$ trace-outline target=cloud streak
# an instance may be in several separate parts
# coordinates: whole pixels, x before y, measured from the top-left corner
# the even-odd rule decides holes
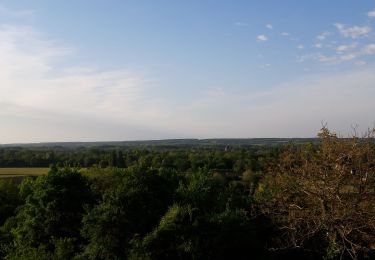
[[[257,41],[260,42],[264,42],[268,41],[268,37],[265,35],[258,35],[256,38]]]
[[[334,23],[335,27],[339,30],[340,34],[347,38],[357,39],[357,38],[368,35],[371,31],[372,30],[371,27],[367,26],[355,26],[349,27],[343,24],[339,23]]]
[[[336,47],[336,51],[339,53],[341,53],[355,49],[358,45],[358,44],[359,43],[355,42],[351,44],[343,44]]]
[[[371,18],[375,18],[375,9],[367,13],[367,16]]]
[[[152,108],[152,102],[146,102],[143,98],[146,86],[149,82],[135,72],[128,69],[102,70],[85,66],[81,67],[73,67],[60,64],[76,52],[71,48],[59,47],[56,42],[44,39],[40,33],[29,27],[0,25],[0,103],[2,110],[0,117],[3,125],[8,125],[0,130],[0,142],[23,141],[30,141],[32,135],[37,140],[45,141],[50,140],[69,140],[73,136],[81,137],[78,140],[87,140],[87,136],[93,136],[85,133],[85,127],[76,130],[76,135],[67,134],[73,132],[66,130],[72,126],[72,118],[78,118],[82,122],[86,119],[91,122],[96,121],[100,130],[100,123],[118,127],[122,126],[122,139],[128,139],[141,138],[142,131],[127,130],[132,129],[150,129],[150,133],[158,132],[153,125],[153,117],[157,109]],[[26,130],[26,127],[18,128],[25,122],[32,124],[27,118],[34,118],[39,126],[38,131]],[[52,119],[57,116],[61,122],[70,122],[64,127],[66,134],[61,134],[60,131],[56,131],[57,120]],[[16,139],[12,129],[17,129],[25,135]],[[45,122],[41,119],[40,115],[44,115]],[[28,115],[22,118],[18,115]],[[111,139],[108,134],[106,140]],[[51,131],[56,133],[51,135]],[[15,121],[18,117],[19,121]]]
[[[29,28],[22,28],[3,25],[0,29],[0,54],[2,58],[0,62],[1,101],[21,105],[25,105],[40,108],[74,111],[91,107],[94,111],[98,108],[105,108],[109,112],[116,108],[110,104],[115,100],[124,104],[128,104],[138,97],[141,90],[140,84],[141,80],[126,70],[103,71],[87,68],[76,68],[62,67],[57,64],[59,60],[69,57],[72,53],[73,49],[56,47],[51,41],[44,40],[39,37],[38,33]]]
[[[318,39],[316,40],[323,41],[332,33],[328,32],[324,32],[320,34],[316,37]]]
[[[336,64],[341,62],[345,62],[354,60],[368,56],[372,56],[375,55],[375,44],[368,44],[360,48],[357,48],[358,43],[352,43],[354,44],[346,45],[340,45],[335,48],[337,55],[328,56],[320,54],[314,55],[312,57],[317,60],[321,62],[328,63]]]

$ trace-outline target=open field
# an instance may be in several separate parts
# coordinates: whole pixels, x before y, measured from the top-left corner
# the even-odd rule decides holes
[[[12,178],[16,177],[35,176],[42,175],[47,173],[49,169],[50,168],[0,168],[0,178]]]

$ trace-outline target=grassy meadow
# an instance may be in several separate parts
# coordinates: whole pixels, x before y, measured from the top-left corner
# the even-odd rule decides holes
[[[37,176],[45,174],[49,171],[49,168],[37,168],[23,167],[21,168],[0,168],[0,178],[11,178],[18,177],[33,176]]]

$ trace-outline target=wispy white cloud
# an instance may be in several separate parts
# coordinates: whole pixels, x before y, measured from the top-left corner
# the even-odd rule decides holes
[[[332,33],[328,32],[324,32],[320,34],[316,37],[318,39],[316,40],[323,41]]]
[[[64,68],[54,65],[58,60],[71,54],[72,50],[68,48],[60,48],[55,46],[53,42],[41,39],[38,34],[30,28],[24,28],[8,26],[2,26],[0,29],[0,37],[1,41],[0,48],[0,65],[1,69],[0,76],[1,101],[22,105],[28,105],[37,107],[41,106],[46,107],[50,106],[54,109],[60,108],[71,109],[83,108],[89,105],[94,107],[103,106],[109,107],[107,103],[108,99],[123,97],[128,101],[136,96],[140,90],[138,86],[139,80],[127,71],[123,70],[110,71],[90,70],[77,70]],[[65,98],[71,102],[75,102],[73,106],[66,107],[66,104],[57,101]],[[98,102],[99,98],[103,98],[101,102]],[[93,102],[89,104],[81,101]]]
[[[356,51],[353,51],[340,56],[341,59],[345,61],[367,56],[371,56],[375,55],[375,44],[369,44]]]
[[[304,49],[305,48],[303,44],[300,44],[296,46],[298,47],[296,48],[300,49]]]
[[[0,25],[0,104],[1,108],[0,119],[3,125],[8,125],[0,129],[0,142],[25,141],[38,140],[42,141],[67,140],[77,137],[77,140],[87,140],[94,135],[86,133],[89,129],[79,122],[89,121],[93,125],[95,121],[98,126],[94,132],[102,131],[108,127],[99,127],[102,123],[118,130],[109,131],[96,136],[107,140],[113,138],[130,139],[141,138],[141,129],[149,129],[150,138],[157,126],[157,117],[159,120],[162,116],[154,102],[144,98],[146,85],[151,84],[144,77],[129,69],[102,70],[86,66],[78,68],[64,65],[59,61],[64,61],[77,52],[72,48],[60,47],[58,43],[46,39],[31,27]],[[64,131],[56,131],[62,125],[57,123],[56,116],[60,122],[65,122]],[[28,125],[40,124],[38,128],[30,127],[24,127]],[[76,132],[73,136],[69,128],[74,128]],[[18,129],[19,135],[14,134],[14,129]],[[110,133],[114,132],[118,133],[111,137]],[[35,118],[35,122],[30,122],[31,118]],[[152,137],[157,138],[156,134]]]
[[[375,55],[375,44],[369,44],[367,45],[366,45],[362,51],[363,54],[371,55]]]
[[[375,8],[374,10],[370,11],[367,13],[368,17],[373,18],[375,18]]]
[[[368,26],[355,26],[349,27],[341,23],[334,23],[335,27],[339,30],[340,34],[347,38],[357,39],[358,38],[362,36],[366,36],[367,35],[371,32],[372,28]]]
[[[266,28],[272,30],[273,29],[273,25],[272,24],[268,24],[267,23]]]
[[[340,57],[341,60],[344,61],[350,61],[355,59],[359,56],[358,55],[357,53],[348,53],[350,54],[345,54],[341,56]]]
[[[338,59],[337,56],[328,56],[318,53],[320,54],[318,54],[312,57],[315,58],[313,59],[320,61],[318,62],[329,63],[336,63]]]
[[[290,36],[290,33],[286,32],[282,32],[281,35],[287,37],[285,36]]]
[[[317,43],[313,46],[316,48],[323,48],[323,44],[321,43]]]
[[[268,37],[265,35],[258,35],[256,38],[257,41],[260,42],[264,42],[268,40]]]
[[[339,53],[341,53],[355,49],[358,45],[358,44],[359,43],[355,42],[351,44],[343,44],[336,47],[336,51]]]
[[[310,60],[312,59],[314,55],[312,54],[308,54],[306,55],[300,55],[296,57],[296,62],[301,63],[306,62],[304,61]]]
[[[342,62],[355,61],[354,64],[355,64],[360,61],[358,59],[369,56],[371,56],[375,55],[375,44],[368,44],[360,48],[358,47],[358,43],[353,43],[349,45],[340,45],[335,48],[337,54],[333,55],[326,55],[320,54],[312,55],[309,57],[320,62],[326,63],[337,64]]]

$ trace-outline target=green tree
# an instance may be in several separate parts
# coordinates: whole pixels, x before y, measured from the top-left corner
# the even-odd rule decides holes
[[[199,210],[189,205],[182,206],[175,204],[168,211],[161,220],[158,226],[150,233],[142,239],[139,238],[132,241],[133,249],[130,255],[130,259],[153,259],[157,260],[166,259],[216,259],[262,259],[263,253],[263,249],[262,240],[257,235],[257,231],[254,225],[249,219],[244,211],[236,210],[227,210],[221,213],[208,215],[200,215]]]
[[[111,189],[106,191],[101,202],[90,211],[84,219],[83,235],[89,242],[82,255],[85,259],[125,259],[129,251],[129,241],[137,234],[143,235],[152,230],[166,210],[171,200],[171,191],[169,187],[165,186],[165,182],[164,178],[158,175],[156,171],[142,171],[137,168],[128,168],[123,174],[120,181]]]
[[[21,198],[19,194],[19,189],[18,187],[13,181],[9,180],[0,179],[0,226],[3,225],[7,218],[14,215],[15,210],[22,202]]]
[[[10,233],[11,227],[14,226],[14,220],[13,216],[15,213],[18,206],[22,205],[22,200],[19,194],[19,190],[17,185],[12,181],[8,180],[0,179],[0,258],[3,258],[6,254],[12,242],[12,237]]]
[[[84,177],[75,169],[64,168],[52,170],[46,175],[38,178],[33,186],[33,191],[26,199],[26,203],[20,210],[16,217],[17,225],[12,231],[14,238],[14,248],[9,256],[24,259],[28,259],[28,255],[34,252],[44,252],[48,257],[62,251],[64,246],[70,252],[66,256],[72,257],[82,242],[80,231],[82,218],[85,212],[85,206],[92,201],[88,180]],[[75,246],[72,250],[73,240]]]

